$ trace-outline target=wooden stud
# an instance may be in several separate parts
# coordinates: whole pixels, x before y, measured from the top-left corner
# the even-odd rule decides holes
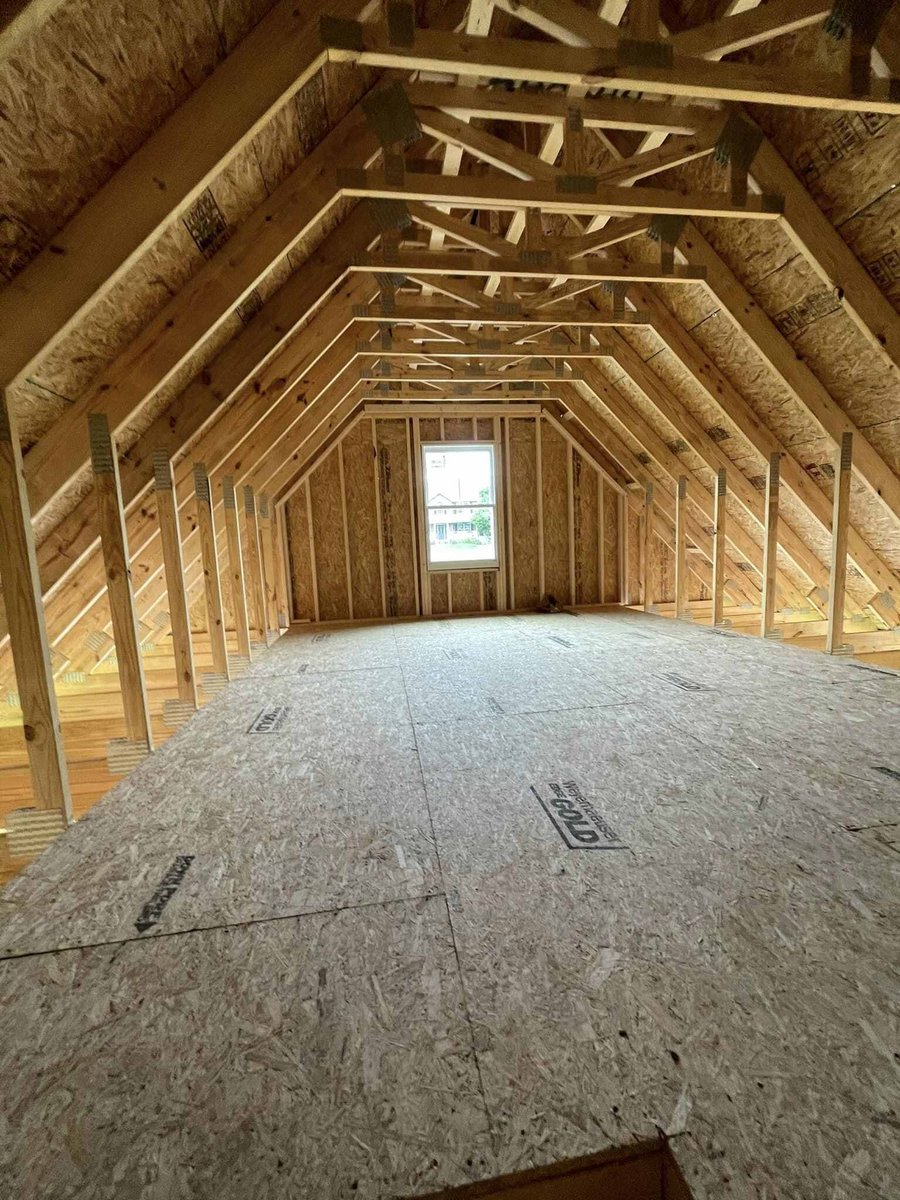
[[[503,470],[505,501],[505,522],[508,533],[506,540],[507,567],[506,602],[505,606],[510,610],[515,610],[516,599],[515,592],[515,575],[514,560],[511,468],[510,425],[508,418],[497,418],[502,424],[504,437],[503,442]]]
[[[677,619],[690,619],[690,613],[687,607],[687,572],[686,539],[687,503],[688,477],[683,475],[677,479],[675,514],[675,614]]]
[[[605,602],[605,586],[606,582],[605,559],[605,500],[603,476],[598,473],[597,481],[598,541],[597,551],[598,555],[598,599],[601,604]]]
[[[310,480],[306,478],[303,483],[303,491],[305,496],[308,536],[310,575],[311,573],[311,588],[313,599],[314,619],[317,624],[320,618],[319,596],[315,548],[314,527],[312,511]]]
[[[97,504],[98,524],[105,567],[109,605],[126,727],[129,738],[152,749],[153,744],[131,575],[116,451],[104,414],[91,414],[88,423],[91,460]]]
[[[413,462],[415,452],[413,426],[413,421],[410,417],[407,422],[407,471],[409,490],[409,510],[410,544],[413,548],[414,568],[413,575],[415,582],[415,612],[421,616],[425,613],[425,602],[422,590],[422,562],[425,556],[425,548],[419,540],[419,522],[416,518],[415,468]]]
[[[776,581],[778,538],[780,475],[780,453],[774,453],[769,459],[767,474],[765,506],[765,532],[763,566],[763,580],[761,626],[761,637],[771,637],[776,634],[774,620],[776,601]]]
[[[244,570],[240,528],[237,510],[233,477],[227,476],[222,479],[223,505],[231,586],[232,608],[238,646],[238,653],[249,662],[252,658],[249,627],[245,574]]]
[[[538,555],[539,593],[543,604],[546,594],[545,558],[544,551],[543,493],[542,444],[542,434],[543,418],[539,415],[535,421],[536,439],[536,511],[537,521]]]
[[[576,587],[577,576],[576,567],[574,492],[574,465],[572,444],[567,441],[566,446],[567,517],[567,541],[569,576],[569,603],[573,605],[577,604]]]
[[[256,500],[252,487],[245,486],[243,490],[244,506],[243,504],[246,554],[245,558],[248,596],[248,614],[252,631],[262,643],[266,643],[266,621],[265,588]]]
[[[827,609],[826,652],[830,654],[840,653],[843,648],[843,624],[846,587],[847,552],[853,444],[853,434],[845,433],[842,437],[835,465],[834,506],[833,513],[830,570],[831,581]]]
[[[343,440],[337,445],[337,452],[341,513],[342,535],[348,603],[348,612],[350,621],[354,620],[354,611],[351,560],[345,479],[343,447]]]
[[[61,811],[68,823],[72,816],[70,789],[50,660],[50,651],[45,623],[32,527],[18,434],[5,392],[0,388],[0,572],[33,789],[36,808]]]
[[[194,486],[203,575],[208,634],[210,641],[214,673],[226,679],[231,678],[227,649],[215,528],[212,509],[209,477],[203,464],[194,464]]]
[[[418,545],[417,566],[415,573],[418,591],[421,598],[421,614],[429,617],[432,613],[431,574],[427,569],[428,532],[424,485],[424,477],[419,418],[411,417],[408,422],[407,446],[411,461],[411,468],[409,472],[410,498],[410,514],[412,529],[412,543],[414,547]]]
[[[652,557],[654,518],[655,514],[653,483],[647,483],[645,490],[645,499],[643,519],[643,547],[642,554],[643,576],[643,590],[644,612],[652,612],[654,608],[654,592],[652,574]]]
[[[265,589],[266,621],[268,630],[276,633],[279,627],[278,616],[278,595],[277,572],[275,557],[275,540],[273,534],[273,523],[271,519],[269,497],[265,494],[260,494],[258,500],[258,512],[263,574]]]
[[[724,467],[717,472],[714,500],[712,559],[712,626],[722,626],[725,622],[723,614],[725,570],[727,509],[726,505],[727,489],[727,471]]]
[[[284,506],[278,505],[273,508],[273,518],[278,594],[278,628],[282,633],[288,628],[292,609],[288,569],[289,555],[286,518]]]
[[[179,700],[197,706],[197,689],[188,605],[185,585],[180,528],[174,489],[174,481],[171,460],[166,450],[156,450],[153,457],[155,492],[167,596],[167,604],[172,635],[173,650]]]
[[[376,422],[373,417],[369,422],[372,449],[373,477],[379,568],[379,576],[382,606],[382,616],[387,619],[388,615],[384,549],[384,521],[383,516],[376,426]]]

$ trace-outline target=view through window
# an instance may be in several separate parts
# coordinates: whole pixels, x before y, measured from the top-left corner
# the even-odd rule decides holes
[[[441,444],[423,445],[428,569],[443,569],[498,566],[496,522],[494,445],[488,444]]]

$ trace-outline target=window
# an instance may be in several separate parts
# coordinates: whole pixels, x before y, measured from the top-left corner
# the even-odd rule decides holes
[[[495,485],[495,447],[481,443],[453,444],[442,443],[422,446],[427,537],[427,564],[429,570],[441,570],[498,566]]]

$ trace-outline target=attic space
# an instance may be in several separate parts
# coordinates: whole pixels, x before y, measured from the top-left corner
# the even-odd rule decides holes
[[[10,1200],[489,1200],[896,1200],[900,1145],[900,0],[8,0],[0,8],[0,1171]]]

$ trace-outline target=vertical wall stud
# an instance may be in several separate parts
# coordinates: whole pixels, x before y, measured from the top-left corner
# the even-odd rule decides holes
[[[247,609],[246,588],[241,539],[233,480],[230,476],[222,479],[223,505],[229,566],[229,577],[231,585],[232,608],[237,640],[238,654],[249,663],[252,657]]]
[[[776,600],[776,585],[780,474],[780,455],[776,453],[769,458],[767,477],[765,507],[765,537],[763,563],[763,577],[761,631],[761,637],[777,637],[780,631],[775,631],[774,620]]]
[[[272,510],[274,531],[278,595],[278,628],[282,633],[288,629],[292,610],[291,591],[289,583],[290,575],[288,570],[289,554],[286,511],[284,505],[275,505]]]
[[[654,491],[652,483],[647,483],[645,493],[643,540],[643,599],[645,612],[652,612],[654,608],[654,595],[652,562],[653,534],[655,511],[653,495]]]
[[[542,604],[546,597],[545,559],[544,552],[543,493],[542,440],[542,418],[539,414],[535,420],[536,438],[536,514],[537,526],[539,591]]]
[[[179,700],[197,707],[196,679],[190,630],[189,611],[185,586],[181,539],[171,463],[166,450],[156,450],[153,456],[155,490],[166,583],[167,601],[172,637]]]
[[[194,464],[194,476],[198,529],[201,551],[208,630],[210,639],[214,673],[224,679],[230,678],[222,603],[220,577],[209,480],[204,464]]]
[[[712,608],[712,626],[720,626],[726,623],[723,615],[724,605],[724,594],[727,511],[726,507],[727,487],[727,479],[726,468],[721,468],[717,474],[714,499],[714,520],[712,558],[712,583],[713,587]]]
[[[262,554],[263,574],[265,585],[266,621],[268,629],[274,632],[278,630],[278,596],[277,573],[275,554],[275,543],[273,535],[273,524],[268,495],[260,494],[258,501],[258,507],[260,538]]]
[[[91,414],[88,419],[90,448],[98,515],[98,524],[105,567],[107,589],[127,734],[130,739],[152,749],[152,736],[132,586],[117,457],[105,414]]]
[[[6,612],[36,807],[62,813],[61,823],[71,819],[71,799],[44,617],[41,586],[37,567],[31,519],[18,436],[5,393],[0,389],[0,580],[3,584]]]
[[[266,622],[265,589],[256,501],[253,489],[249,486],[244,486],[245,547],[245,574],[248,598],[248,614],[252,632],[264,646],[266,642]]]
[[[617,500],[619,580],[620,587],[619,604],[628,605],[630,600],[629,541],[629,534],[628,507],[625,497],[618,493]]]
[[[835,477],[830,570],[830,586],[827,610],[826,653],[833,654],[842,652],[843,625],[846,582],[848,530],[853,437],[852,433],[844,433],[835,465]]]
[[[686,562],[687,476],[680,476],[677,481],[675,515],[675,618],[685,618],[689,616],[687,605],[687,566]]]

